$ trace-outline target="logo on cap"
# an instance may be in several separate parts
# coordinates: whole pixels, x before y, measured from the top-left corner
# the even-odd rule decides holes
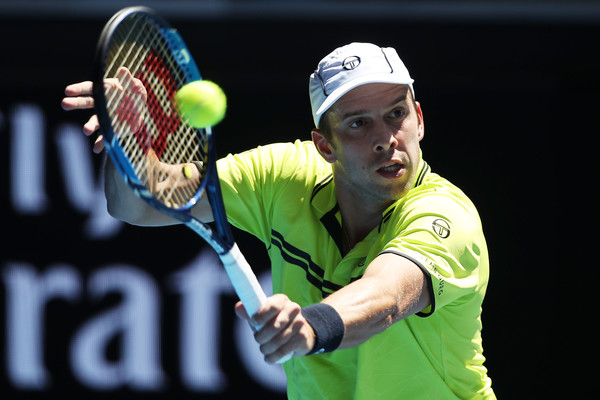
[[[351,56],[349,57],[345,58],[342,64],[343,68],[347,70],[352,70],[356,68],[360,65],[361,59],[357,56]]]

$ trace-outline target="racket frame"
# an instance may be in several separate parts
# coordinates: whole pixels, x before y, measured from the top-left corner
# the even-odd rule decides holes
[[[206,175],[194,196],[183,206],[176,208],[169,207],[157,200],[138,178],[131,163],[123,152],[114,133],[108,112],[104,86],[105,72],[105,54],[117,26],[134,13],[146,13],[160,26],[162,33],[170,36],[169,43],[175,43],[178,50],[187,52],[185,71],[188,82],[202,79],[199,71],[188,49],[180,35],[163,19],[150,8],[141,6],[124,8],[111,17],[102,31],[96,49],[93,91],[96,111],[107,152],[120,174],[136,195],[153,208],[180,221],[200,235],[218,254],[233,284],[249,315],[253,315],[267,298],[250,267],[236,244],[227,218],[220,187],[216,165],[216,152],[214,136],[210,127],[200,129],[207,139],[207,156]],[[215,230],[192,216],[190,210],[198,201],[205,191],[213,213]]]

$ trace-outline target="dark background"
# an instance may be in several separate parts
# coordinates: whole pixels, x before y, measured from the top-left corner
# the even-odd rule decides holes
[[[149,2],[163,13],[185,38],[205,78],[218,82],[228,94],[228,117],[216,129],[218,150],[222,155],[266,143],[310,137],[312,122],[307,91],[308,77],[321,58],[336,47],[357,40],[395,47],[414,77],[416,96],[423,108],[426,130],[422,152],[434,171],[459,185],[478,206],[488,240],[491,260],[491,277],[483,315],[486,364],[499,399],[541,398],[558,393],[595,394],[593,382],[581,372],[595,351],[586,295],[596,287],[594,244],[585,240],[594,230],[593,200],[595,145],[599,72],[600,9],[594,3],[548,2],[479,3],[470,7],[458,2],[432,3],[427,7],[356,2],[269,2]],[[0,269],[14,262],[31,263],[39,272],[60,261],[75,266],[85,278],[98,266],[119,261],[134,262],[153,275],[164,293],[164,277],[197,255],[199,245],[177,247],[176,243],[196,240],[191,232],[179,227],[148,229],[125,226],[108,239],[90,239],[81,233],[87,214],[69,205],[52,142],[58,126],[65,123],[83,124],[89,115],[84,112],[65,112],[59,107],[65,85],[90,78],[96,40],[108,16],[128,2],[54,2],[57,7],[32,1],[32,8],[0,6],[0,134],[3,224],[7,239],[2,242]],[[6,287],[0,285],[0,357],[0,387],[13,398],[57,396],[129,398],[148,397],[236,398],[255,392],[265,398],[280,398],[284,395],[260,387],[236,367],[236,356],[222,344],[221,359],[231,384],[219,394],[194,393],[177,383],[177,366],[168,354],[178,337],[169,327],[176,317],[167,311],[178,302],[172,294],[165,294],[163,367],[173,378],[169,388],[159,393],[139,393],[126,387],[97,393],[78,383],[69,371],[65,339],[87,315],[114,303],[69,305],[59,301],[47,305],[46,366],[54,378],[51,386],[41,391],[16,389],[6,373]],[[38,105],[44,111],[46,143],[46,189],[51,204],[41,214],[27,215],[16,210],[10,199],[11,110],[23,103]],[[236,231],[244,252],[259,271],[266,269],[264,255],[253,239]],[[223,343],[229,341],[234,298],[223,298]],[[178,247],[177,253],[160,250],[167,239],[167,248]],[[94,157],[94,167],[100,170],[100,157]],[[142,254],[132,253],[131,248],[143,248]]]

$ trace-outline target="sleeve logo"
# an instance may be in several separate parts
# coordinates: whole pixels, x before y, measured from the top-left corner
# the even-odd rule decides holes
[[[449,237],[450,235],[450,226],[448,222],[446,220],[442,219],[437,219],[433,221],[432,226],[433,231],[441,238],[444,239]]]

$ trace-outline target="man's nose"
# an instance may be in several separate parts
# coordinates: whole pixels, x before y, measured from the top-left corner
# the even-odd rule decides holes
[[[392,148],[396,148],[398,145],[397,130],[393,127],[383,121],[379,121],[376,126],[373,144],[373,150],[376,152],[384,151]]]

